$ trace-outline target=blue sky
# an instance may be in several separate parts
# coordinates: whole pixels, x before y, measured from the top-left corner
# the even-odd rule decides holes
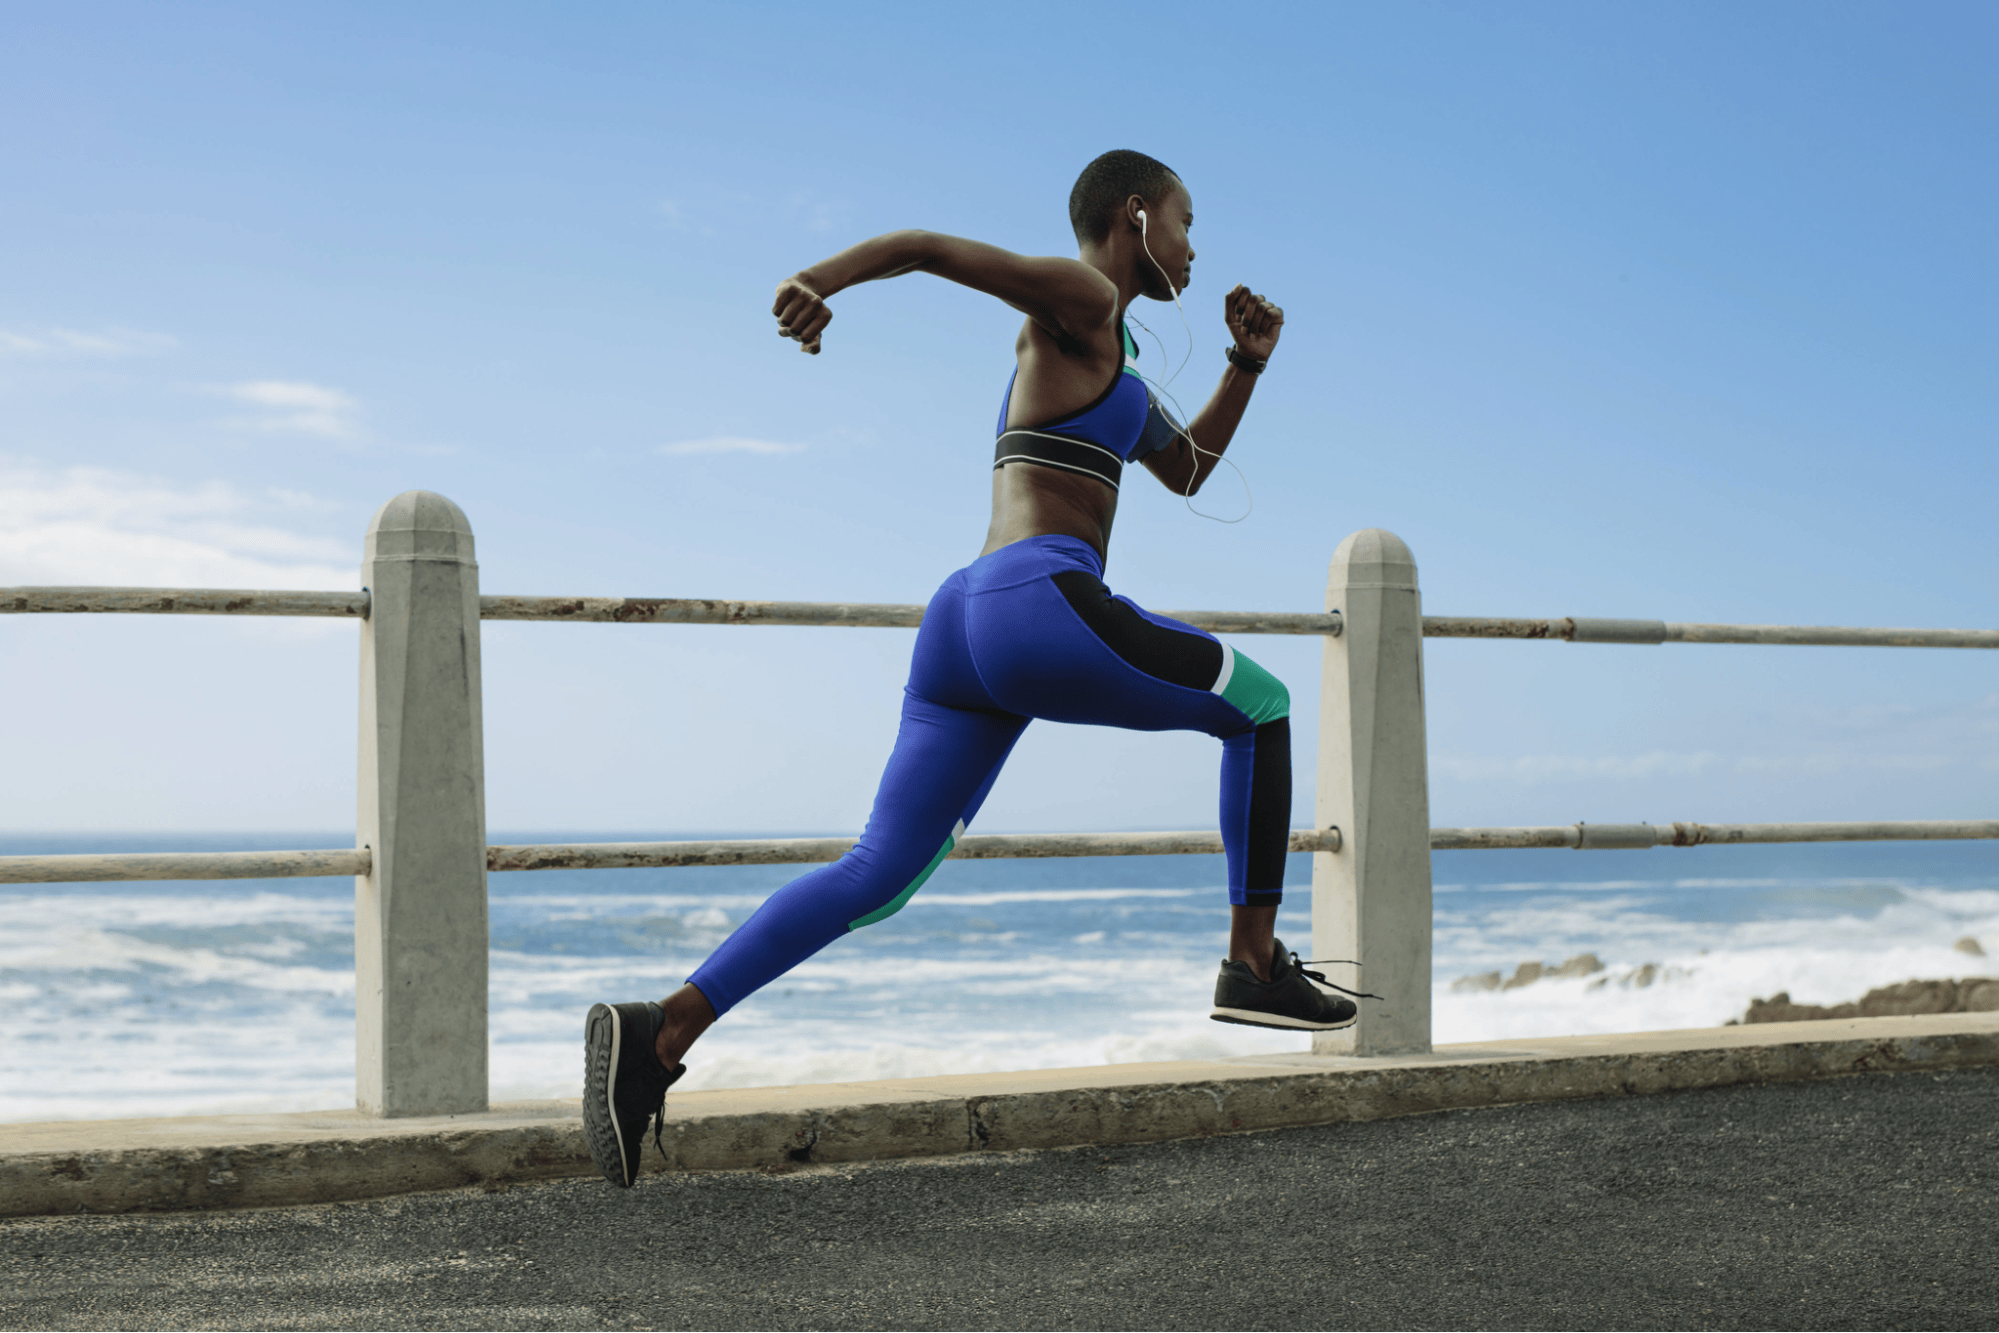
[[[1204,6],[132,5],[10,5],[0,38],[0,582],[352,588],[368,515],[400,490],[440,490],[469,513],[488,592],[922,601],[983,539],[990,430],[1017,319],[989,300],[921,276],[843,293],[821,358],[775,338],[766,309],[779,278],[875,231],[922,225],[1033,252],[1070,253],[1065,195],[1082,163],[1111,146],[1151,151],[1185,176],[1196,203],[1192,360],[1174,389],[1195,400],[1222,367],[1219,294],[1243,280],[1285,306],[1288,328],[1236,447],[1257,507],[1234,527],[1198,519],[1164,491],[1127,491],[1109,581],[1155,608],[1318,609],[1332,549],[1348,531],[1381,525],[1411,542],[1432,613],[1891,625],[1999,626],[1999,544],[1993,540],[1999,133],[1999,12],[1981,4],[1460,4]],[[1429,643],[1427,655],[1435,823],[1990,817],[1999,799],[1999,660],[1985,652]],[[488,625],[485,640],[490,819],[494,829],[834,830],[858,827],[888,747],[911,636],[903,632]],[[0,689],[10,701],[0,825],[12,831],[351,827],[356,666],[352,625],[13,617],[0,624]],[[1213,820],[1212,741],[1033,727],[981,820],[989,829],[1194,827]],[[1298,822],[1309,822],[1318,645],[1265,638],[1238,643],[1292,684],[1300,733]],[[1139,311],[1178,363],[1188,338],[1163,306]]]

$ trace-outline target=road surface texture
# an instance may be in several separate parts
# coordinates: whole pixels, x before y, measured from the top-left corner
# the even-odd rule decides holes
[[[221,1213],[67,1217],[0,1221],[0,1326],[12,1328],[1156,1328],[1993,1328],[1999,1325],[1999,1070],[1897,1075],[1456,1112],[1130,1148],[1040,1152],[787,1171],[646,1176],[630,1193],[581,1179],[345,1204]]]

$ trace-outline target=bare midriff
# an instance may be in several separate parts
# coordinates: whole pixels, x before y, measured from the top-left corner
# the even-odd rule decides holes
[[[1087,542],[1105,559],[1116,508],[1117,492],[1098,479],[1030,462],[1016,460],[994,470],[992,516],[982,556],[1018,541],[1041,535],[1066,535]]]

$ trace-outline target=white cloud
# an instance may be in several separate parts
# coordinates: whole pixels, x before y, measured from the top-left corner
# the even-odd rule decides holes
[[[851,229],[858,208],[853,197],[802,186],[777,191],[767,182],[748,183],[719,179],[706,181],[682,181],[677,195],[656,200],[652,209],[669,230],[709,237],[755,228],[801,229],[816,232]]]
[[[231,424],[257,430],[298,432],[332,438],[345,438],[354,432],[353,416],[359,405],[351,397],[336,390],[305,382],[264,380],[237,383],[222,391],[238,401],[273,410],[269,415],[235,421]]]
[[[0,585],[64,585],[253,588],[317,590],[357,588],[359,551],[354,544],[295,532],[272,521],[286,513],[325,505],[295,492],[249,493],[217,481],[191,485],[100,468],[44,469],[0,463]]]
[[[33,332],[0,329],[0,355],[36,356],[59,355],[120,356],[164,351],[174,346],[174,340],[163,335],[123,330],[112,332],[86,333],[71,329],[53,328]]]
[[[657,451],[662,454],[677,455],[736,453],[760,455],[778,455],[802,452],[807,447],[801,444],[783,443],[747,437],[729,437],[725,436],[661,445]]]
[[[354,406],[353,399],[337,391],[304,382],[254,381],[231,386],[229,393],[240,400],[265,406],[295,408],[333,412],[349,410]]]
[[[802,223],[809,230],[823,232],[845,225],[855,211],[853,200],[843,195],[830,195],[809,188],[794,190],[787,201],[788,209],[793,218]]]

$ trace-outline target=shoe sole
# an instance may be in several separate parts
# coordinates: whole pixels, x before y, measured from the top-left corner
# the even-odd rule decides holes
[[[1358,1013],[1340,1022],[1323,1023],[1256,1011],[1216,1006],[1209,1016],[1215,1021],[1240,1025],[1289,1030],[1327,1031],[1345,1029],[1358,1021]]]
[[[593,1116],[585,1115],[587,1139],[595,1163],[611,1183],[629,1189],[634,1175],[625,1153],[615,1097],[621,1051],[623,1022],[615,1009],[602,1003],[593,1005],[586,1019],[586,1102],[604,1107],[605,1121],[593,1124]]]

